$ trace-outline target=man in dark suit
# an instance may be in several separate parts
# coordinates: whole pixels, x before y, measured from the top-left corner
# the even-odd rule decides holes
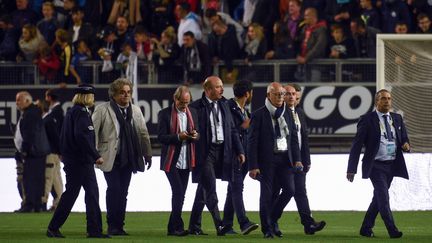
[[[267,97],[265,101],[265,105],[252,114],[249,137],[248,156],[249,174],[251,178],[259,180],[261,185],[260,196],[260,216],[263,234],[265,238],[273,238],[275,234],[274,223],[277,221],[273,214],[283,210],[295,192],[294,183],[294,169],[301,166],[298,140],[297,136],[294,136],[295,130],[293,120],[284,101],[285,91],[281,84],[277,82],[273,82],[267,88]],[[278,181],[283,191],[274,202],[273,197],[274,179],[278,177]]]
[[[312,234],[323,229],[326,224],[325,221],[316,222],[312,217],[306,190],[306,175],[311,166],[308,136],[306,118],[303,110],[298,105],[300,101],[301,91],[301,87],[295,84],[290,84],[284,87],[286,91],[285,101],[289,109],[292,118],[295,124],[295,134],[298,138],[302,165],[294,173],[295,192],[294,197],[304,230],[305,234]],[[276,228],[274,233],[278,236],[282,236],[282,232],[278,228],[275,222]],[[275,218],[279,219],[284,211],[275,212]],[[278,195],[280,191],[280,187],[277,187],[276,193]]]
[[[250,221],[246,215],[243,199],[243,195],[244,179],[248,171],[247,163],[241,164],[234,162],[233,171],[233,175],[228,185],[227,193],[224,210],[223,224],[231,228],[227,233],[235,234],[236,232],[232,229],[233,225],[234,212],[236,213],[239,224],[240,225],[241,233],[245,235],[258,228],[259,225]],[[233,89],[235,97],[227,101],[236,128],[237,128],[242,145],[246,151],[248,140],[247,138],[250,122],[250,111],[245,107],[251,103],[253,90],[253,85],[251,81],[247,80],[237,81],[233,86]],[[238,160],[233,155],[233,160]]]
[[[26,91],[17,92],[16,99],[16,104],[21,113],[16,129],[14,139],[15,145],[21,156],[23,161],[23,182],[25,199],[24,200],[24,204],[18,212],[40,212],[41,209],[42,197],[44,193],[45,171],[45,160],[46,156],[50,151],[50,149],[42,118],[41,110],[37,106],[32,103],[32,96]]]
[[[184,236],[188,234],[188,231],[184,230],[184,223],[181,217],[182,209],[189,178],[189,173],[196,166],[195,147],[195,143],[198,139],[198,118],[195,109],[188,107],[192,97],[188,86],[179,86],[173,96],[174,104],[162,110],[158,113],[158,139],[162,145],[161,154],[161,168],[165,173],[171,186],[172,192],[172,209],[168,224],[168,235],[179,236]]]
[[[196,166],[192,173],[193,181],[199,183],[196,193],[191,215],[189,227],[189,233],[199,235],[204,234],[201,228],[201,215],[205,204],[212,215],[217,232],[217,235],[225,235],[229,227],[223,225],[220,215],[218,205],[218,200],[216,192],[216,178],[228,181],[232,176],[233,159],[232,158],[234,152],[238,158],[237,163],[245,163],[245,158],[244,151],[242,146],[228,106],[222,99],[223,89],[223,84],[221,79],[216,76],[210,76],[203,83],[204,92],[201,99],[195,101],[190,105],[197,110],[199,127],[200,138],[196,145]]]
[[[379,212],[384,222],[390,237],[393,238],[400,238],[403,234],[396,228],[389,203],[389,195],[388,191],[394,176],[396,176],[408,179],[408,174],[402,151],[406,152],[410,151],[409,141],[406,129],[401,115],[396,113],[390,112],[392,99],[391,94],[388,90],[382,89],[376,93],[375,100],[376,110],[366,114],[361,117],[357,125],[357,132],[352,145],[349,157],[347,173],[347,179],[352,182],[356,173],[360,154],[364,144],[365,147],[364,155],[362,159],[362,179],[370,178],[374,189],[374,195],[371,203],[367,211],[360,230],[360,235],[367,237],[374,237],[373,229],[376,217]]]

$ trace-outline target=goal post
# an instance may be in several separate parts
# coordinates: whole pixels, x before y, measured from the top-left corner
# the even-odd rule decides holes
[[[377,90],[385,88],[392,92],[394,111],[403,115],[409,134],[413,152],[428,153],[432,153],[432,34],[378,34],[376,44],[376,84]]]

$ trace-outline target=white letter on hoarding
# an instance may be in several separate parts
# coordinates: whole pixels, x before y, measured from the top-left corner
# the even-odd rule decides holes
[[[337,102],[335,98],[322,98],[320,103],[318,109],[314,106],[316,99],[322,96],[330,96],[334,94],[335,87],[329,86],[325,86],[323,87],[319,87],[312,90],[306,95],[304,102],[304,110],[306,115],[311,119],[315,120],[319,120],[327,117],[333,112],[336,107]]]
[[[360,86],[355,86],[349,88],[343,92],[340,98],[338,103],[339,111],[342,117],[349,120],[358,118],[369,110],[372,100],[372,95],[370,91],[366,87]],[[350,101],[355,97],[360,97],[360,104],[358,108],[353,109],[350,104]]]

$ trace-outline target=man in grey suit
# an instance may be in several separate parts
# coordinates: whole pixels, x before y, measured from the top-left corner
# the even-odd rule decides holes
[[[391,238],[398,238],[402,237],[403,233],[399,231],[395,224],[389,203],[389,189],[394,176],[398,176],[403,178],[408,179],[408,174],[404,158],[402,153],[410,151],[410,147],[407,132],[401,115],[396,113],[390,112],[392,99],[391,94],[388,90],[382,89],[376,93],[375,100],[376,110],[363,115],[360,119],[357,125],[357,132],[352,145],[349,157],[347,172],[347,177],[348,181],[352,182],[356,173],[359,160],[363,145],[365,146],[364,155],[362,159],[362,177],[365,179],[370,178],[374,188],[372,201],[367,211],[360,230],[360,235],[367,237],[374,237],[373,229],[376,218],[379,212],[387,229],[388,233]]]
[[[149,136],[144,117],[140,108],[131,103],[132,91],[133,84],[128,80],[120,78],[114,81],[109,88],[109,93],[110,101],[101,104],[96,107],[92,118],[96,135],[96,142],[98,151],[106,163],[96,166],[103,171],[107,184],[106,198],[108,231],[108,235],[127,235],[123,228],[124,224],[128,190],[132,172],[144,171],[146,163],[148,169],[150,168],[152,154]]]

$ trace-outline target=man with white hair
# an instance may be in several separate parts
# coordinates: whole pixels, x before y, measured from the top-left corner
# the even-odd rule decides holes
[[[286,92],[282,85],[277,82],[273,82],[267,88],[267,97],[265,101],[265,105],[253,113],[251,118],[248,149],[249,177],[260,181],[260,215],[262,230],[265,238],[273,238],[276,230],[274,228],[276,220],[274,213],[283,210],[295,192],[294,181],[294,171],[301,166],[298,139],[295,135],[294,121],[284,101]],[[277,178],[283,192],[275,201],[273,198],[274,178]]]
[[[17,212],[40,212],[41,209],[42,197],[44,193],[45,171],[45,159],[50,150],[49,144],[43,123],[41,111],[33,102],[32,96],[26,91],[19,91],[16,96],[16,104],[21,113],[20,117],[17,124],[14,138],[14,142],[17,150],[19,152],[24,163],[23,172],[24,204]]]

